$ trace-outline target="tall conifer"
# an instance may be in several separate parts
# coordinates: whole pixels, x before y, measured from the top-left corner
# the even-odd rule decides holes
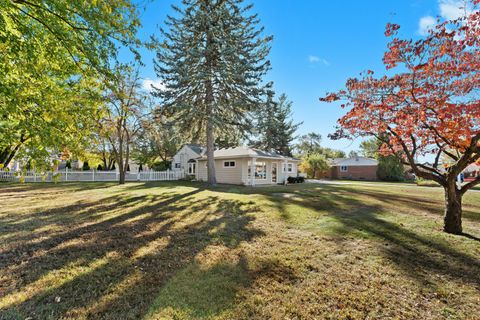
[[[252,113],[259,107],[266,88],[262,80],[270,68],[270,63],[267,59],[272,37],[263,35],[263,28],[258,26],[259,22],[258,15],[250,13],[253,5],[244,5],[244,0],[183,0],[181,6],[173,6],[176,14],[167,18],[166,24],[167,28],[160,31],[164,39],[157,54],[155,68],[158,77],[162,79],[164,87],[155,89],[154,94],[162,100],[162,111],[169,113],[181,127],[195,138],[206,142],[208,162],[208,184],[216,184],[215,169],[213,155],[216,135],[232,130],[242,130],[250,125]]]
[[[256,147],[281,154],[291,156],[292,154],[292,143],[295,138],[295,132],[302,123],[294,123],[292,119],[292,102],[288,100],[287,96],[283,93],[278,99],[275,99],[273,90],[269,90],[267,99],[264,107],[259,112],[256,132],[260,138],[253,143]]]

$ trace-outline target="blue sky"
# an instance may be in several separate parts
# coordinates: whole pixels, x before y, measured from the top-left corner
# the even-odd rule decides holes
[[[277,93],[286,93],[293,102],[294,119],[298,122],[304,121],[297,134],[316,132],[323,135],[323,145],[348,152],[357,149],[360,142],[346,140],[332,141],[326,136],[333,132],[337,120],[345,112],[338,105],[320,103],[318,98],[328,91],[332,91],[342,88],[347,78],[356,76],[362,71],[370,69],[380,75],[386,70],[382,64],[382,58],[387,42],[384,33],[386,22],[393,22],[401,25],[401,35],[411,37],[420,37],[434,22],[437,16],[447,18],[454,17],[458,12],[461,1],[453,0],[373,0],[363,1],[353,0],[341,1],[307,0],[251,0],[254,5],[253,12],[258,13],[262,24],[266,29],[266,33],[274,36],[270,57],[272,69],[266,80],[274,82]],[[166,15],[172,13],[171,4],[179,4],[179,0],[158,0],[148,4],[146,11],[142,13],[142,27],[139,36],[145,40],[152,34],[158,34],[157,27],[163,25]],[[157,78],[153,69],[154,52],[142,51],[145,66],[141,71],[142,77],[149,83]]]

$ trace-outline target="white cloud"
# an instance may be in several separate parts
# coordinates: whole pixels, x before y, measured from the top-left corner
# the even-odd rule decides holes
[[[447,20],[454,20],[462,17],[471,13],[472,9],[465,0],[438,0],[439,10],[439,15],[442,19]],[[427,35],[429,30],[436,25],[436,19],[431,16],[425,16],[420,19],[418,33],[421,35]]]
[[[420,19],[418,33],[421,35],[427,35],[429,30],[434,27],[436,23],[436,19],[434,17],[430,16],[425,16]]]
[[[166,86],[162,83],[161,79],[155,79],[147,78],[143,80],[142,84],[142,88],[147,91],[151,91],[153,90],[152,86],[161,90],[165,90],[166,88]]]
[[[331,64],[326,59],[318,57],[318,56],[317,56],[312,55],[308,56],[308,61],[311,63],[321,63],[325,65],[325,66],[329,66]]]
[[[465,16],[466,12],[467,14],[471,11],[466,6],[466,2],[461,0],[440,0],[439,3],[440,14],[444,19],[449,20],[454,20],[459,18]]]

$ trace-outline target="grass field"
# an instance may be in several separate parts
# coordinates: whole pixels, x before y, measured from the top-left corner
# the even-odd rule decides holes
[[[464,237],[441,233],[443,194],[438,188],[373,184],[324,185],[308,184],[284,187],[252,188],[221,186],[208,189],[193,183],[135,183],[119,186],[112,184],[0,185],[0,319],[480,319],[480,192],[467,193],[464,202]]]

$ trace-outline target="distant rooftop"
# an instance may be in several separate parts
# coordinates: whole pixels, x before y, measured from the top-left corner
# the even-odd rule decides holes
[[[206,148],[200,145],[194,144],[186,144],[190,149],[196,153],[201,156],[206,152]]]
[[[240,146],[240,147],[220,149],[214,151],[214,158],[233,158],[244,157],[255,158],[253,157],[260,158],[265,158],[285,160],[292,160],[299,161],[299,160],[291,157],[285,156],[272,152],[263,151],[261,150],[244,146]],[[200,159],[206,159],[205,155]]]
[[[331,165],[334,166],[374,166],[378,165],[378,161],[374,159],[370,158],[363,157],[357,156],[359,157],[343,158],[336,158],[331,160]]]

